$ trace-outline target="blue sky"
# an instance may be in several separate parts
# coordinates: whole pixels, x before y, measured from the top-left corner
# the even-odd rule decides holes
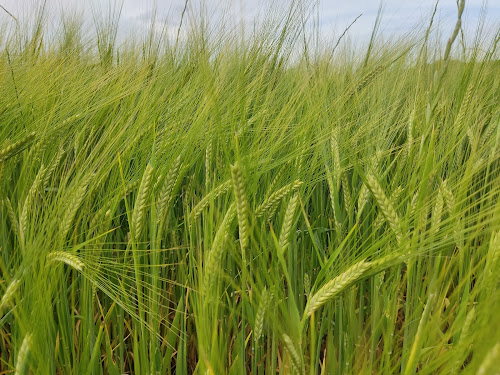
[[[376,0],[320,0],[318,7],[321,35],[324,39],[335,38],[359,15],[363,14],[349,31],[348,37],[355,42],[364,42],[369,38],[380,2]],[[177,30],[185,0],[123,0],[121,23],[121,29],[124,34],[128,31],[144,29],[149,25],[152,6],[156,3],[158,18],[162,21],[167,20],[167,32],[172,36]],[[384,10],[380,31],[383,38],[406,33],[417,27],[427,24],[436,0],[383,0]],[[276,15],[284,14],[290,0],[273,1],[269,0],[204,0],[206,6],[214,20],[222,14],[231,14],[231,20],[244,19],[249,24],[254,17],[269,13],[269,3],[279,4]],[[480,0],[467,0],[464,16],[464,28],[467,35],[473,35],[478,22],[481,7],[486,4],[487,12],[486,26],[497,26],[500,19],[500,0],[491,0],[487,2]],[[92,23],[92,7],[99,8],[103,14],[116,0],[48,0],[50,18],[55,23],[60,9],[77,9],[82,12],[88,25]],[[451,32],[456,19],[456,0],[440,0],[437,15],[437,20],[443,33]],[[35,4],[40,4],[43,0],[0,0],[0,4],[19,19],[30,13]],[[203,0],[190,0],[191,13]],[[8,20],[4,11],[0,8],[0,20]]]

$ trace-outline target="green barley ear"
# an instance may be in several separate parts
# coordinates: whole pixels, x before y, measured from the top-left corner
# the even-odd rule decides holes
[[[304,137],[300,143],[298,147],[299,147],[300,153],[297,157],[295,162],[295,166],[297,171],[297,175],[301,175],[303,168],[305,156],[306,146],[306,138]]]
[[[498,270],[498,266],[500,258],[500,231],[496,231],[498,232],[492,234],[491,238],[488,252],[486,258],[486,264],[483,273],[486,284],[484,289],[489,298],[494,291],[497,280],[499,280]]]
[[[331,148],[333,163],[333,170],[334,178],[336,183],[337,191],[340,187],[341,169],[340,161],[341,163],[340,156],[340,151],[338,137],[338,128],[333,128],[331,134],[330,138]]]
[[[417,190],[413,196],[410,205],[409,210],[409,214],[410,216],[414,216],[415,210],[417,206],[419,195],[419,191]]]
[[[254,332],[254,341],[256,345],[261,338],[263,331],[263,329],[265,314],[270,304],[273,297],[271,292],[270,292],[265,288],[262,293],[255,317]]]
[[[204,196],[193,208],[190,214],[190,222],[191,224],[200,216],[204,209],[208,206],[212,199],[214,199],[225,193],[230,189],[232,185],[232,181],[228,180],[217,187]]]
[[[468,313],[467,313],[460,335],[460,341],[467,343],[469,338],[472,331],[471,330],[475,317],[476,309],[474,305]]]
[[[299,374],[304,374],[304,371],[302,357],[297,350],[291,339],[288,335],[284,334],[282,335],[282,339],[284,346],[284,347],[290,358],[291,365],[295,372]]]
[[[488,352],[481,363],[478,370],[476,374],[479,375],[483,375],[494,374],[497,368],[497,366],[500,360],[500,343],[496,343]],[[494,364],[497,363],[497,365]]]
[[[204,288],[206,292],[213,290],[217,274],[222,257],[224,248],[224,244],[227,240],[231,225],[236,215],[236,204],[233,202],[226,213],[223,220],[216,233],[210,250],[206,256],[204,271],[203,282]]]
[[[75,255],[67,252],[61,251],[53,251],[47,255],[47,263],[56,262],[61,262],[66,264],[76,270],[82,272],[84,267],[84,263]]]
[[[302,184],[301,180],[297,180],[279,189],[272,194],[267,198],[266,198],[262,204],[258,206],[255,212],[256,217],[261,217],[267,214],[270,218],[273,214],[282,199],[288,194],[292,191],[294,191],[299,188]]]
[[[466,123],[466,116],[468,115],[471,102],[475,92],[475,88],[474,84],[470,83],[460,105],[459,111],[458,111],[453,128],[459,130],[464,128],[464,124]],[[457,154],[454,159],[454,167],[459,167],[462,162],[463,153],[463,149],[460,145],[456,149]]]
[[[32,205],[34,200],[43,180],[44,175],[46,170],[46,168],[42,165],[39,170],[25,200],[22,212],[21,213],[19,229],[20,232],[21,242],[24,243],[27,229],[27,225],[28,213],[31,212]]]
[[[370,271],[374,272],[378,272],[384,270],[390,266],[397,264],[404,261],[408,259],[409,253],[407,252],[395,252],[369,262],[370,266]]]
[[[444,54],[443,60],[446,61],[449,59],[450,54],[452,46],[459,32],[462,28],[462,16],[465,6],[465,0],[457,0],[458,15],[456,24],[453,32],[450,38],[448,39],[446,47]]]
[[[402,187],[398,185],[398,188],[392,192],[391,196],[389,198],[389,202],[393,202],[397,201],[403,191]],[[374,228],[379,229],[386,219],[384,215],[380,213],[376,216],[376,217],[373,224]]]
[[[358,222],[359,220],[363,210],[368,200],[370,192],[368,188],[367,188],[365,184],[362,184],[359,194],[357,206],[357,213],[356,218]]]
[[[453,238],[458,249],[460,250],[464,248],[465,246],[464,229],[464,220],[461,218],[459,218],[455,221],[453,233]]]
[[[470,338],[472,330],[471,329],[475,318],[476,308],[473,306],[466,316],[460,333],[459,339],[456,345],[456,349],[459,353],[453,369],[453,373],[459,373],[459,370],[464,361],[464,359],[468,354],[470,350],[471,343]]]
[[[342,232],[342,224],[339,220],[337,213],[337,207],[335,197],[336,197],[335,192],[339,189],[335,187],[335,185],[331,172],[328,167],[326,167],[327,181],[329,189],[329,194],[331,206],[332,207],[333,219],[337,236],[341,236]]]
[[[379,66],[365,75],[358,83],[355,88],[351,90],[347,96],[347,100],[345,101],[350,101],[356,93],[360,92],[362,90],[366,87],[381,73],[386,69],[386,66],[381,65],[383,66]]]
[[[467,127],[466,134],[470,144],[471,148],[475,149],[476,144],[478,144],[479,140],[479,138],[475,133],[471,126]]]
[[[345,208],[346,210],[350,210],[351,209],[351,205],[352,199],[348,182],[347,174],[345,172],[341,174],[341,181],[343,196]]]
[[[309,296],[311,291],[311,283],[310,278],[308,273],[305,273],[304,276],[304,281],[303,279],[304,287],[304,291],[306,296]]]
[[[143,179],[136,179],[138,180],[130,181],[128,182],[124,189],[123,193],[123,197],[125,197],[129,194],[131,193],[138,188],[142,180]]]
[[[437,193],[437,195],[435,205],[432,212],[431,221],[431,228],[430,230],[432,234],[435,234],[439,229],[441,222],[442,217],[443,205],[444,204],[443,199],[442,191],[440,188]]]
[[[89,226],[89,230],[92,232],[96,232],[101,221],[102,220],[107,216],[109,217],[111,214],[112,202],[110,199],[110,201],[106,203],[103,207],[96,211],[91,220]]]
[[[27,373],[28,362],[29,358],[29,354],[31,350],[32,344],[32,335],[29,333],[25,335],[23,340],[17,356],[15,375],[23,375]]]
[[[392,205],[390,201],[376,179],[373,175],[370,174],[366,176],[368,185],[374,196],[381,210],[389,224],[396,237],[398,244],[400,244],[403,237],[400,220],[398,215]]]
[[[413,108],[408,121],[407,134],[407,156],[410,156],[411,154],[413,143],[414,142],[413,131],[415,119],[415,108]]]
[[[210,138],[206,149],[205,156],[205,186],[208,190],[211,184],[211,175],[210,177],[211,172],[211,168],[212,150],[212,140],[210,136]]]
[[[0,161],[0,180],[2,180],[3,174],[3,172],[5,168],[5,163],[4,161]],[[3,191],[0,191],[0,197],[1,199],[3,195]]]
[[[18,279],[13,279],[10,283],[2,297],[0,301],[0,317],[3,312],[6,309],[10,307],[14,298],[14,296],[20,284],[20,280]]]
[[[153,171],[153,167],[149,163],[145,169],[139,188],[136,199],[132,215],[132,227],[133,237],[134,241],[138,241],[142,233],[143,227],[143,219],[145,214],[146,206],[147,199],[149,194],[149,190],[151,183]]]
[[[49,169],[46,174],[43,184],[44,188],[47,188],[49,183],[50,179],[58,166],[60,165],[61,160],[65,153],[65,151],[61,146],[60,148],[57,155]]]
[[[447,180],[443,180],[441,186],[442,195],[444,200],[445,204],[447,210],[450,215],[453,213],[455,202],[454,196],[452,192],[448,187],[447,182]]]
[[[289,165],[289,162],[283,164],[276,174],[273,179],[270,183],[266,190],[265,196],[269,196],[278,182],[282,180],[282,177],[284,173]]]
[[[232,177],[234,194],[235,195],[239,229],[239,234],[240,244],[243,252],[248,247],[249,241],[249,224],[248,217],[249,213],[248,202],[246,197],[243,178],[241,170],[237,161],[231,168]]]
[[[20,240],[19,222],[16,217],[15,213],[11,204],[10,200],[6,197],[4,201],[7,209],[7,214],[11,223],[12,229],[17,239]]]
[[[61,222],[60,228],[62,238],[65,239],[70,229],[71,225],[80,206],[87,192],[87,188],[94,177],[94,174],[90,174],[82,183],[77,189],[72,196],[71,200],[66,207],[64,216]]]
[[[362,277],[369,268],[370,270],[371,264],[365,261],[360,261],[335,278],[328,282],[313,295],[307,304],[304,313],[304,317],[309,317],[315,311],[321,307],[332,298],[336,296],[353,283]]]
[[[0,150],[0,163],[16,155],[21,152],[32,143],[36,136],[36,132],[30,133],[20,140],[8,146],[7,146]]]
[[[298,193],[295,193],[290,199],[287,208],[281,230],[279,239],[279,243],[281,251],[284,252],[288,248],[289,244],[289,239],[291,232],[292,225],[298,201]]]
[[[409,375],[414,373],[417,366],[417,362],[421,351],[421,343],[423,339],[425,325],[428,323],[428,318],[434,303],[436,297],[436,293],[430,293],[421,316],[413,342],[411,349],[405,368],[404,375]]]
[[[174,187],[178,178],[179,172],[181,168],[182,164],[182,159],[180,154],[175,160],[173,164],[170,168],[165,178],[165,180],[160,192],[157,204],[157,217],[162,219],[166,213],[166,211],[173,197],[172,195]]]

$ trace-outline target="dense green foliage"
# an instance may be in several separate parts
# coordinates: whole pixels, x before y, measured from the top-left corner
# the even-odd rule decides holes
[[[117,48],[113,38],[114,21],[97,29],[97,43],[85,38],[78,24],[67,23],[55,37],[44,39],[43,27],[19,28],[1,41],[0,70],[0,373],[50,374],[208,374],[277,373],[340,374],[345,373],[492,374],[500,360],[500,293],[498,289],[500,257],[500,79],[496,39],[488,46],[473,45],[458,60],[436,59],[441,51],[426,37],[402,40],[389,47],[373,42],[364,55],[343,47],[311,53],[304,47],[300,17],[291,11],[289,19],[274,30],[269,25],[252,38],[212,37],[200,26],[178,45],[152,36]]]

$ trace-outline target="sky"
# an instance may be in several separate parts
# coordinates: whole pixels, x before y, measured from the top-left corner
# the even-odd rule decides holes
[[[117,4],[123,4],[119,29],[122,36],[148,28],[151,22],[152,9],[156,5],[157,10],[158,28],[166,30],[168,37],[173,38],[176,34],[186,0],[47,0],[49,17],[55,25],[61,9],[70,10],[76,9],[82,14],[86,24],[93,25],[92,9],[101,15]],[[320,3],[313,13],[318,17],[318,22],[321,38],[326,39],[338,37],[350,23],[359,17],[347,34],[350,40],[362,43],[369,40],[380,4],[380,0],[316,0],[309,3]],[[380,26],[380,35],[385,38],[404,35],[418,28],[423,29],[428,23],[436,0],[383,0],[383,17]],[[287,6],[292,0],[273,1],[269,0],[189,0],[187,14],[192,16],[203,2],[212,21],[217,20],[222,14],[229,15],[232,20],[244,20],[248,26],[257,17],[272,14],[278,17],[285,16]],[[463,19],[463,25],[466,35],[473,35],[478,24],[482,7],[486,7],[486,30],[496,30],[500,17],[500,0],[467,0]],[[456,0],[439,0],[436,22],[444,33],[451,33],[455,24],[457,12]],[[31,13],[37,4],[41,4],[44,0],[0,0],[0,5],[17,18],[22,19]],[[0,20],[14,21],[0,7]],[[184,28],[189,27],[189,22],[185,21]]]

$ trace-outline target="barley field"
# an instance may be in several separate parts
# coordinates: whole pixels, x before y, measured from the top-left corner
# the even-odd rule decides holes
[[[98,21],[91,37],[77,20],[69,18],[49,34],[42,14],[31,23],[0,26],[0,79],[0,374],[9,374],[431,374],[500,374],[500,89],[499,30],[490,31],[490,37],[463,38],[460,26],[462,0],[458,1],[457,26],[439,37],[434,17],[419,31],[386,43],[375,35],[365,49],[353,48],[341,37],[336,45],[317,46],[304,30],[305,11],[300,1],[244,38],[200,18],[184,40],[163,37],[154,30],[120,44],[116,38],[116,16]]]

